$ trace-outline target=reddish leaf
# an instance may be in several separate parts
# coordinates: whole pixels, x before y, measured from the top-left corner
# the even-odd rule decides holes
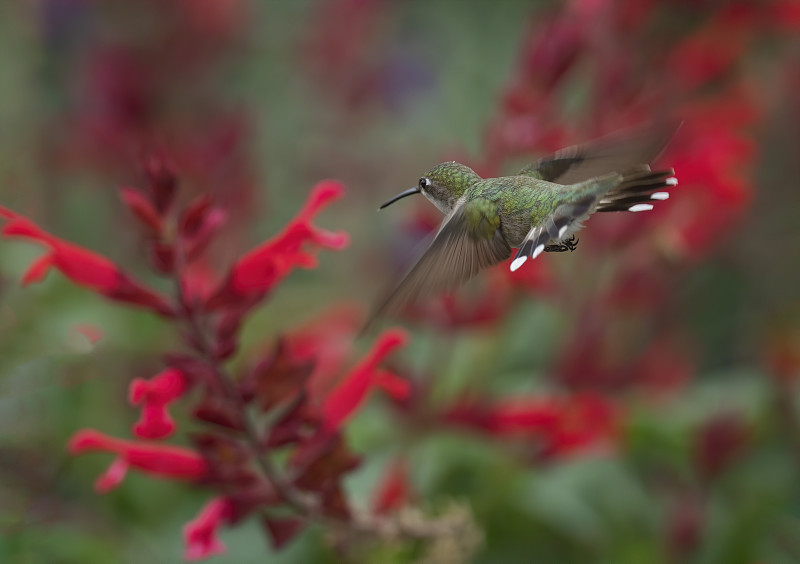
[[[309,414],[306,403],[307,399],[307,394],[303,392],[295,399],[294,403],[288,411],[270,427],[270,431],[267,443],[269,447],[276,447],[302,440],[307,440],[317,431],[319,426],[317,421]]]
[[[201,227],[211,207],[211,201],[208,195],[202,194],[190,202],[188,206],[182,212],[179,219],[179,231],[182,236],[187,237],[193,237]]]
[[[248,449],[238,441],[230,437],[212,433],[205,433],[201,434],[193,434],[191,438],[193,443],[208,464],[209,468],[206,479],[207,482],[243,485],[250,485],[256,481],[255,474],[249,469],[250,455]]]
[[[252,377],[255,383],[255,397],[260,407],[266,411],[279,404],[296,398],[303,390],[305,384],[313,370],[313,363],[305,361],[297,362],[291,357],[289,349],[283,340],[279,340],[271,357],[261,363],[253,370]]]
[[[298,519],[287,518],[283,519],[270,517],[263,517],[262,522],[269,534],[272,544],[273,549],[278,550],[282,548],[290,541],[305,527],[305,523]]]
[[[156,239],[145,241],[145,250],[149,261],[153,268],[159,272],[166,274],[170,274],[174,271],[175,255],[175,250],[172,244]]]
[[[149,186],[155,206],[159,213],[163,214],[169,209],[174,199],[177,189],[177,178],[174,164],[164,153],[155,153],[146,157],[142,163],[142,168],[149,181]]]
[[[359,459],[350,452],[340,435],[327,435],[320,433],[314,438],[299,446],[290,459],[290,463],[293,467],[303,469],[296,480],[296,485],[304,489],[322,491],[331,483],[336,481],[345,473],[359,466]]]
[[[217,233],[225,224],[227,220],[227,213],[223,210],[217,208],[213,208],[204,221],[201,227],[197,232],[185,245],[185,252],[187,260],[193,260],[199,256],[207,247]]]
[[[240,431],[244,429],[241,416],[228,402],[221,398],[209,393],[207,394],[202,403],[195,408],[193,415],[198,419],[227,428]]]
[[[322,492],[322,505],[326,514],[336,518],[345,520],[351,517],[349,506],[342,490],[341,486],[337,483],[330,483]]]

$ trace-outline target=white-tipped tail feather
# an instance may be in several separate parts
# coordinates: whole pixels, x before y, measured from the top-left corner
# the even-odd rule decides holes
[[[616,211],[628,211],[633,212],[648,211],[653,209],[652,201],[661,201],[669,199],[670,194],[666,189],[676,186],[678,182],[672,169],[662,171],[652,172],[648,166],[635,169],[623,174],[623,181],[613,189],[603,195],[598,204],[597,211],[605,212]]]
[[[510,266],[510,271],[513,272],[517,270],[519,268],[527,261],[528,257],[526,256],[519,256],[513,260]]]

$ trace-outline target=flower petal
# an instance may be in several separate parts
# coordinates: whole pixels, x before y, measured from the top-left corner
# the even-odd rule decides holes
[[[227,547],[217,538],[218,529],[230,519],[232,512],[232,502],[226,498],[214,498],[204,505],[196,517],[184,525],[183,532],[185,547],[185,559],[191,561],[203,559],[224,552]]]
[[[390,329],[383,333],[378,339],[372,350],[366,356],[327,397],[322,406],[322,414],[325,427],[330,431],[340,428],[343,422],[353,414],[363,401],[371,386],[375,383],[374,378],[377,372],[377,365],[394,349],[406,343],[408,337],[406,333],[398,329]]]

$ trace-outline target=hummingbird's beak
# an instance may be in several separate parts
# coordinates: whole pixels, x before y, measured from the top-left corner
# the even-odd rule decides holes
[[[421,192],[420,187],[414,187],[402,192],[389,200],[380,206],[378,210],[383,209],[393,203],[405,197]]]

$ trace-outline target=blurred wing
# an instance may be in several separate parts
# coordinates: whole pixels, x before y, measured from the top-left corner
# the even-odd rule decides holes
[[[660,123],[621,131],[587,143],[564,148],[523,168],[518,174],[567,185],[584,181],[611,172],[623,171],[640,164],[649,164],[660,154],[681,125]]]
[[[493,207],[486,208],[486,200],[473,201],[456,206],[446,219],[430,246],[394,290],[374,309],[367,326],[380,314],[398,309],[423,295],[441,292],[454,288],[468,280],[483,269],[501,262],[510,256],[511,249],[499,229],[499,218],[491,212],[497,209]]]

